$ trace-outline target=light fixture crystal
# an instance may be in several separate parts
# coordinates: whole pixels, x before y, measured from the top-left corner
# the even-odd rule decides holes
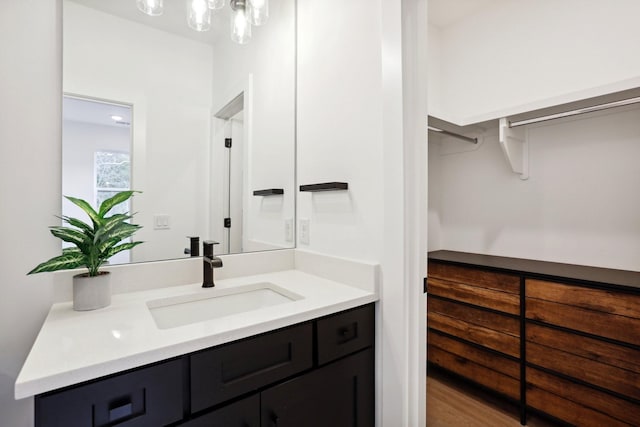
[[[157,16],[162,15],[163,11],[163,0],[136,0],[136,4],[138,9],[144,13],[151,16]]]
[[[250,21],[252,25],[258,26],[262,25],[266,23],[269,15],[269,0],[249,0],[250,17]]]
[[[188,25],[193,29],[197,31],[208,31],[211,27],[211,10],[209,9],[208,0],[187,0]]]
[[[208,0],[208,6],[210,9],[217,10],[223,8],[225,3],[225,0]]]
[[[241,44],[247,44],[251,38],[251,25],[248,13],[246,0],[231,0],[230,5],[233,11],[231,15],[231,39],[235,42]]]

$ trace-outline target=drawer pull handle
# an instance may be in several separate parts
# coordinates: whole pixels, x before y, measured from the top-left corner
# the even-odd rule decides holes
[[[113,422],[130,416],[133,414],[133,405],[130,399],[124,401],[120,401],[115,407],[109,408],[109,422]]]
[[[272,425],[277,427],[279,419],[279,418],[276,414],[272,412],[270,418],[270,422],[271,420]]]
[[[354,339],[358,338],[357,327],[357,321],[349,325],[341,327],[337,330],[338,338],[338,344],[343,344]]]

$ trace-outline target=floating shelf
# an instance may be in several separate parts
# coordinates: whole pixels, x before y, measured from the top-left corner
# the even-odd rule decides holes
[[[253,196],[263,196],[280,195],[284,194],[284,190],[281,188],[272,188],[270,189],[257,190],[253,191]]]
[[[348,190],[348,183],[342,182],[327,182],[329,183],[324,183],[305,185],[300,185],[300,192],[312,192],[329,191]]]

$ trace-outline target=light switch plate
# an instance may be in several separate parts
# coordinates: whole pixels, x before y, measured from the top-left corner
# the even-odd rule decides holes
[[[154,226],[154,230],[170,229],[170,216],[165,214],[157,214],[153,216]]]
[[[292,218],[288,218],[284,220],[285,232],[285,241],[288,242],[292,242],[294,238],[294,231],[293,229],[294,225],[293,220]]]
[[[308,219],[300,219],[300,243],[302,244],[309,245],[310,243],[310,220]]]

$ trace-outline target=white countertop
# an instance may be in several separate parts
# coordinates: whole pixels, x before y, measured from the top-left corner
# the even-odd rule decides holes
[[[297,270],[287,270],[276,272],[217,280],[215,288],[203,289],[201,283],[113,295],[111,306],[102,309],[86,312],[73,312],[71,301],[53,305],[16,381],[15,398],[20,399],[129,369],[265,332],[376,301],[378,297],[376,293],[323,278]],[[303,297],[299,300],[242,313],[168,329],[158,329],[146,303],[156,299],[198,293],[205,293],[259,282],[270,282]]]

